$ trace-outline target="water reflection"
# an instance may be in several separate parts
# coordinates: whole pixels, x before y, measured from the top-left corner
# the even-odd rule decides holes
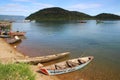
[[[65,29],[64,24],[65,23],[37,23],[37,26],[40,27],[42,32],[55,33],[55,32],[59,33],[60,32],[64,32]]]

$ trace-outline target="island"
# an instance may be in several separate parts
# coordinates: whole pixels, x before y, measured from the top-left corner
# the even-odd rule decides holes
[[[52,8],[47,8],[43,9],[31,14],[27,17],[24,19],[29,20],[34,21],[32,20],[39,21],[65,21],[63,20],[71,21],[86,20],[91,20],[89,19],[94,20],[92,19],[97,20],[120,20],[120,16],[118,15],[107,13],[102,13],[95,16],[93,16],[80,12],[76,11],[72,11],[66,10],[62,8],[56,7],[50,7]]]

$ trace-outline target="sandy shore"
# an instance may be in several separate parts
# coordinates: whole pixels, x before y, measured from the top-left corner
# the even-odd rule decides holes
[[[3,63],[8,63],[13,62],[13,59],[16,58],[24,58],[25,56],[14,48],[4,40],[5,39],[0,38],[0,61]],[[36,80],[61,80],[59,79],[55,76],[51,76],[45,75],[41,73],[36,72],[40,69],[37,68],[37,66],[30,65],[30,68],[33,72],[34,73],[36,74]]]
[[[11,62],[13,58],[21,58],[26,57],[24,55],[15,49],[4,40],[5,39],[0,38],[0,60],[2,63],[6,63]]]

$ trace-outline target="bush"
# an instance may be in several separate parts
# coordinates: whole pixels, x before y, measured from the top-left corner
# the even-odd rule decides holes
[[[0,80],[35,80],[35,76],[29,68],[29,65],[25,64],[21,64],[23,63],[19,64],[0,64]]]

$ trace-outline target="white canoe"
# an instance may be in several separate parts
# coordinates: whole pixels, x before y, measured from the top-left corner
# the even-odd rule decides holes
[[[11,39],[7,41],[9,44],[13,44],[23,41],[20,39]]]
[[[14,36],[16,37],[14,38],[7,39],[7,41],[10,45],[11,44],[17,43],[22,41],[23,40],[18,37],[19,36]]]
[[[44,67],[42,67],[38,65],[38,67],[39,67],[41,72],[47,75],[54,75],[66,73],[74,71],[80,69],[85,66],[92,61],[94,57],[93,56],[89,56],[87,57],[83,57],[69,60],[61,62],[51,65]]]

